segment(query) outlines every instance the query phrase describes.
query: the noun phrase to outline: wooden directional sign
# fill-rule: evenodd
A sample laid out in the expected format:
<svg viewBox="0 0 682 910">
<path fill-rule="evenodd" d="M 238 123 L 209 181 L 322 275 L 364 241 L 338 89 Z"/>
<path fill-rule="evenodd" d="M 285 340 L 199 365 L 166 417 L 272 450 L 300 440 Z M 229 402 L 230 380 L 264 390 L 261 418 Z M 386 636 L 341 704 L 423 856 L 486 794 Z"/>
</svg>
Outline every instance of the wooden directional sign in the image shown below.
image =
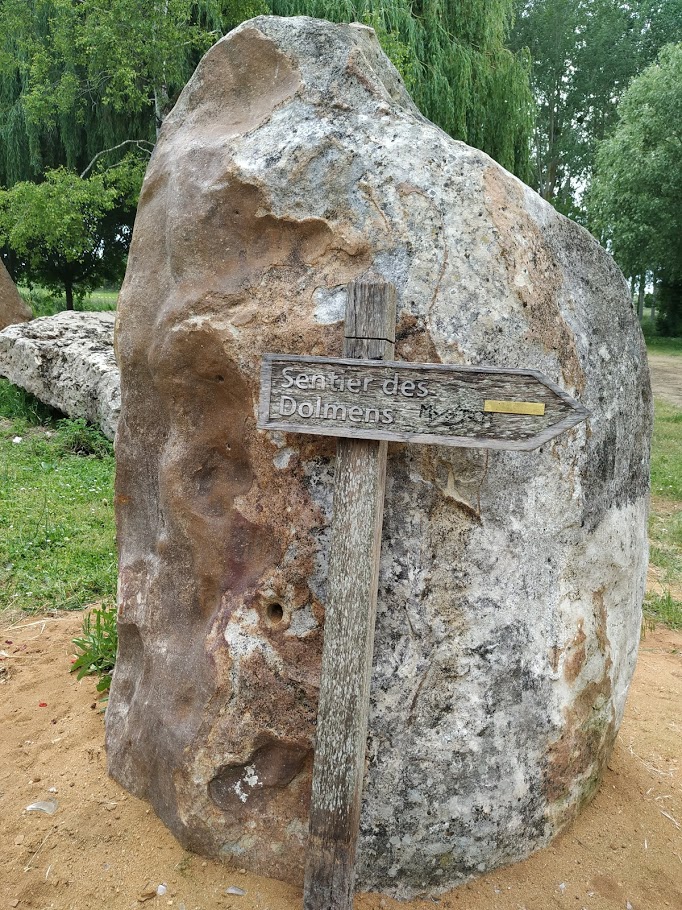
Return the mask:
<svg viewBox="0 0 682 910">
<path fill-rule="evenodd" d="M 538 371 L 500 368 L 342 359 L 265 354 L 262 363 L 258 428 L 334 436 L 497 449 L 532 450 L 585 419 L 589 412 Z"/>
<path fill-rule="evenodd" d="M 548 379 L 533 370 L 393 362 L 395 330 L 395 290 L 391 285 L 355 282 L 348 286 L 343 359 L 266 354 L 262 366 L 258 428 L 338 436 L 334 501 L 329 550 L 326 611 L 303 910 L 351 910 L 353 904 L 355 848 L 359 826 L 377 594 L 387 448 L 387 440 L 502 449 L 532 449 L 585 419 L 589 413 Z"/>
</svg>

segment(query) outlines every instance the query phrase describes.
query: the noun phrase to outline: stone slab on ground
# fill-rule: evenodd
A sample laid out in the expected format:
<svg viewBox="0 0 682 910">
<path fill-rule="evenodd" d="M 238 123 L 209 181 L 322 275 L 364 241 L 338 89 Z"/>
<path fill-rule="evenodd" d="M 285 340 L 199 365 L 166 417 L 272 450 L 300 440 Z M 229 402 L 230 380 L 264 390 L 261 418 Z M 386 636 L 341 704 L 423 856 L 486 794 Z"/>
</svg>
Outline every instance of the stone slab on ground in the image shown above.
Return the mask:
<svg viewBox="0 0 682 910">
<path fill-rule="evenodd" d="M 109 439 L 114 439 L 120 408 L 120 378 L 113 347 L 115 312 L 83 312 L 65 311 L 52 316 L 38 318 L 28 323 L 10 326 L 0 333 L 0 375 L 72 418 L 81 417 L 99 427 Z"/>
<path fill-rule="evenodd" d="M 13 324 L 26 322 L 32 318 L 32 312 L 21 297 L 4 264 L 0 260 L 0 330 Z"/>
<path fill-rule="evenodd" d="M 163 127 L 143 185 L 119 312 L 118 353 L 122 371 L 122 410 L 117 439 L 117 511 L 120 554 L 119 657 L 106 718 L 109 769 L 131 792 L 147 798 L 184 846 L 298 884 L 303 870 L 325 604 L 335 445 L 331 439 L 256 430 L 260 359 L 264 351 L 339 357 L 342 349 L 345 284 L 353 279 L 386 279 L 398 288 L 397 359 L 537 369 L 587 407 L 592 418 L 530 453 L 393 444 L 389 452 L 367 761 L 358 856 L 358 886 L 402 897 L 435 894 L 491 868 L 523 858 L 558 834 L 594 794 L 613 748 L 636 658 L 646 570 L 651 396 L 644 344 L 623 276 L 599 243 L 481 152 L 454 141 L 418 113 L 371 29 L 298 18 L 263 17 L 243 24 L 209 50 Z"/>
</svg>

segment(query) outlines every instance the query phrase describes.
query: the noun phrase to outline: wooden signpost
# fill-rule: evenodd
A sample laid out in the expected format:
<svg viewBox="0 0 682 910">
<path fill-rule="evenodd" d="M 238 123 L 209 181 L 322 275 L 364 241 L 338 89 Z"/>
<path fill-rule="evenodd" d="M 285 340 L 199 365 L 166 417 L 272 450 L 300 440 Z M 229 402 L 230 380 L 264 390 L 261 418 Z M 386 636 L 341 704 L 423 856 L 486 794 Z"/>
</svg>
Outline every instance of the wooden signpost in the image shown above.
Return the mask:
<svg viewBox="0 0 682 910">
<path fill-rule="evenodd" d="M 530 370 L 393 362 L 395 335 L 395 289 L 389 284 L 354 282 L 348 286 L 343 359 L 267 354 L 263 357 L 258 428 L 338 436 L 333 513 L 329 553 L 328 586 L 303 910 L 349 910 L 353 907 L 354 863 L 362 795 L 388 440 L 501 449 L 531 450 L 587 418 L 590 413 L 540 373 Z"/>
</svg>

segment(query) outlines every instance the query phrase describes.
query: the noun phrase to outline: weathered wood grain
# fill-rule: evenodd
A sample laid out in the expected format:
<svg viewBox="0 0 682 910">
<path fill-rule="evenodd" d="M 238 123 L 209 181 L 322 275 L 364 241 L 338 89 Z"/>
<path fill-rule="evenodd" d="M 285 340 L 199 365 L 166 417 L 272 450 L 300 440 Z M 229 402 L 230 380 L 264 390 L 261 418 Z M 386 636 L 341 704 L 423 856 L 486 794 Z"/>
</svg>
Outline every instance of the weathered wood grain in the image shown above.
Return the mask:
<svg viewBox="0 0 682 910">
<path fill-rule="evenodd" d="M 499 449 L 532 450 L 590 416 L 586 409 L 538 371 L 489 367 L 393 362 L 359 362 L 346 358 L 325 358 L 266 354 L 263 359 L 259 427 L 323 435 Z"/>
<path fill-rule="evenodd" d="M 382 525 L 387 443 L 353 439 L 340 439 L 337 448 L 333 517 L 329 549 L 328 600 L 326 608 L 320 696 L 316 736 L 312 799 L 304 893 L 304 910 L 349 910 L 353 907 L 354 865 L 362 793 Z M 391 285 L 349 284 L 344 349 L 346 356 L 379 358 L 392 355 L 395 319 L 395 290 Z M 348 333 L 360 331 L 377 334 L 377 338 L 348 337 Z"/>
</svg>

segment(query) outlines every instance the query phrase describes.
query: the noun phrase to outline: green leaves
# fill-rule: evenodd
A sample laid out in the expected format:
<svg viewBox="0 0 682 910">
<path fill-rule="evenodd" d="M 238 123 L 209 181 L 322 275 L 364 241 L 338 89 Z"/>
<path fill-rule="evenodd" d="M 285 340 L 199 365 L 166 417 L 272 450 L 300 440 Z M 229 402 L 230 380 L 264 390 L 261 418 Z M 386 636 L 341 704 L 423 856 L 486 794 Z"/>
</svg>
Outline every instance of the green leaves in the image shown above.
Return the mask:
<svg viewBox="0 0 682 910">
<path fill-rule="evenodd" d="M 20 182 L 0 195 L 2 239 L 18 253 L 28 259 L 34 268 L 43 255 L 56 251 L 70 264 L 83 256 L 84 250 L 89 250 L 98 245 L 97 223 L 107 211 L 111 209 L 117 197 L 116 188 L 106 185 L 101 174 L 82 181 L 77 174 L 61 168 L 47 172 L 43 183 Z"/>
<path fill-rule="evenodd" d="M 94 609 L 84 617 L 82 634 L 79 638 L 73 639 L 73 643 L 80 652 L 70 670 L 77 673 L 78 681 L 87 675 L 96 675 L 100 677 L 96 687 L 98 692 L 106 692 L 110 687 L 116 657 L 118 636 L 116 621 L 117 612 L 114 606 L 105 606 Z"/>
<path fill-rule="evenodd" d="M 131 224 L 142 178 L 141 161 L 127 157 L 119 166 L 84 179 L 64 168 L 46 171 L 44 182 L 38 184 L 26 181 L 15 184 L 10 190 L 0 190 L 0 244 L 8 247 L 16 254 L 18 274 L 27 282 L 38 282 L 50 288 L 66 288 L 67 296 L 75 289 L 77 296 L 97 287 L 107 281 L 119 280 L 123 274 Z"/>
<path fill-rule="evenodd" d="M 260 0 L 234 0 L 230 4 L 219 0 L 107 0 L 4 0 L 0 5 L 0 184 L 8 186 L 20 180 L 34 179 L 47 170 L 63 166 L 81 173 L 95 154 L 127 139 L 153 141 L 158 127 L 192 72 L 202 54 L 222 33 L 223 18 L 244 11 L 263 12 Z"/>
<path fill-rule="evenodd" d="M 584 221 L 583 195 L 591 180 L 598 143 L 611 133 L 617 121 L 618 103 L 630 81 L 652 61 L 662 45 L 668 41 L 679 41 L 682 36 L 682 0 L 642 0 L 618 4 L 610 0 L 517 0 L 517 18 L 511 45 L 518 49 L 527 46 L 532 62 L 533 89 L 537 106 L 537 117 L 534 141 L 534 187 L 561 211 Z"/>
<path fill-rule="evenodd" d="M 589 206 L 593 227 L 609 245 L 622 270 L 629 275 L 652 271 L 658 274 L 664 286 L 664 302 L 669 296 L 670 306 L 682 323 L 682 288 L 675 294 L 674 289 L 682 284 L 682 43 L 663 48 L 658 60 L 637 77 L 623 97 L 619 110 L 619 122 L 612 135 L 601 144 L 598 151 L 595 178 L 589 198 Z"/>
</svg>

